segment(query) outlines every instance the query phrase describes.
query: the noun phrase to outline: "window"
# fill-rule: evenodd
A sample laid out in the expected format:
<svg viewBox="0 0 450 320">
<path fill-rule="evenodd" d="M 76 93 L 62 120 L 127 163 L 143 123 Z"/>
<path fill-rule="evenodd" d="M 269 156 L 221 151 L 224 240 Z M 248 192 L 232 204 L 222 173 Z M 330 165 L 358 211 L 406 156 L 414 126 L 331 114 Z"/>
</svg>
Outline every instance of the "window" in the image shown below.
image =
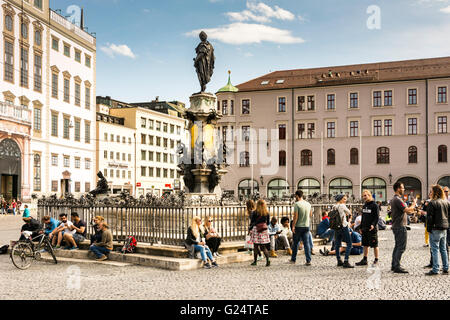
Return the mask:
<svg viewBox="0 0 450 320">
<path fill-rule="evenodd" d="M 438 103 L 447 103 L 447 87 L 438 87 Z"/>
<path fill-rule="evenodd" d="M 35 40 L 35 45 L 39 47 L 41 46 L 42 42 L 42 34 L 40 30 L 36 30 L 35 33 L 34 42 Z"/>
<path fill-rule="evenodd" d="M 40 9 L 42 9 L 42 0 L 34 0 L 34 6 Z"/>
<path fill-rule="evenodd" d="M 247 100 L 242 100 L 242 114 L 245 115 L 246 115 L 250 114 L 250 100 L 246 99 Z"/>
<path fill-rule="evenodd" d="M 408 163 L 416 163 L 418 162 L 417 151 L 417 147 L 413 146 L 410 146 L 408 149 Z"/>
<path fill-rule="evenodd" d="M 81 91 L 81 87 L 79 83 L 75 83 L 75 105 L 80 106 L 81 102 L 81 97 L 80 99 Z"/>
<path fill-rule="evenodd" d="M 70 80 L 67 78 L 65 78 L 64 81 L 64 101 L 69 103 L 70 101 Z"/>
<path fill-rule="evenodd" d="M 282 97 L 278 98 L 278 112 L 286 112 L 286 99 L 285 97 Z"/>
<path fill-rule="evenodd" d="M 336 136 L 336 123 L 334 122 L 327 122 L 327 137 L 330 138 L 335 138 Z"/>
<path fill-rule="evenodd" d="M 170 133 L 173 134 L 175 133 L 175 126 L 171 124 L 170 127 Z"/>
<path fill-rule="evenodd" d="M 149 124 L 148 128 L 152 130 L 153 130 L 154 126 L 154 121 L 149 119 L 148 122 L 148 126 Z"/>
<path fill-rule="evenodd" d="M 141 150 L 141 160 L 146 161 L 146 156 L 147 152 L 145 150 Z"/>
<path fill-rule="evenodd" d="M 110 151 L 110 159 L 113 160 L 114 160 L 114 152 L 112 151 Z"/>
<path fill-rule="evenodd" d="M 279 140 L 285 140 L 286 138 L 286 125 L 284 124 L 282 124 L 278 126 L 279 132 Z"/>
<path fill-rule="evenodd" d="M 315 129 L 315 124 L 313 123 L 308 123 L 308 130 L 307 135 L 308 139 L 312 139 L 314 137 Z"/>
<path fill-rule="evenodd" d="M 166 132 L 167 134 L 168 130 L 168 124 L 167 123 L 163 123 L 163 132 Z"/>
<path fill-rule="evenodd" d="M 58 155 L 52 154 L 51 158 L 52 166 L 58 166 Z"/>
<path fill-rule="evenodd" d="M 75 61 L 82 63 L 81 62 L 81 51 L 80 51 L 76 49 L 75 50 Z"/>
<path fill-rule="evenodd" d="M 91 66 L 91 57 L 87 55 L 85 57 L 85 66 L 90 68 Z"/>
<path fill-rule="evenodd" d="M 163 177 L 166 178 L 168 177 L 168 169 L 163 169 Z"/>
<path fill-rule="evenodd" d="M 52 180 L 51 185 L 51 191 L 54 192 L 58 192 L 58 181 L 56 180 Z"/>
<path fill-rule="evenodd" d="M 417 105 L 417 89 L 408 89 L 408 105 Z"/>
<path fill-rule="evenodd" d="M 69 45 L 65 43 L 64 44 L 64 55 L 68 57 L 70 57 L 70 45 Z"/>
<path fill-rule="evenodd" d="M 438 134 L 447 133 L 447 117 L 445 116 L 439 116 L 438 119 Z"/>
<path fill-rule="evenodd" d="M 85 192 L 89 192 L 91 188 L 90 186 L 90 182 L 85 182 Z"/>
<path fill-rule="evenodd" d="M 21 34 L 22 38 L 27 39 L 28 37 L 28 25 L 26 23 L 22 23 L 21 26 Z"/>
<path fill-rule="evenodd" d="M 159 146 L 157 147 L 161 146 L 161 137 L 156 137 L 156 146 Z"/>
<path fill-rule="evenodd" d="M 54 73 L 52 73 L 52 97 L 57 99 L 58 97 L 58 74 Z"/>
<path fill-rule="evenodd" d="M 154 136 L 150 135 L 148 136 L 149 140 L 149 145 L 153 145 L 154 143 Z"/>
<path fill-rule="evenodd" d="M 154 168 L 153 167 L 149 167 L 149 177 L 153 177 L 154 175 Z"/>
<path fill-rule="evenodd" d="M 335 102 L 335 98 L 336 100 L 335 94 L 328 94 L 327 97 L 327 110 L 335 110 L 336 107 Z"/>
<path fill-rule="evenodd" d="M 59 136 L 58 135 L 58 114 L 56 114 L 52 113 L 51 118 L 51 135 L 55 137 Z"/>
<path fill-rule="evenodd" d="M 163 147 L 166 148 L 168 147 L 168 139 L 167 138 L 163 138 Z"/>
<path fill-rule="evenodd" d="M 161 169 L 160 168 L 156 168 L 156 177 L 159 177 L 157 178 L 161 177 Z"/>
<path fill-rule="evenodd" d="M 23 87 L 28 87 L 28 50 L 24 48 L 21 48 L 21 57 L 20 76 L 20 85 Z"/>
<path fill-rule="evenodd" d="M 117 135 L 116 138 L 116 142 L 119 143 L 120 143 L 120 135 Z"/>
<path fill-rule="evenodd" d="M 374 91 L 373 94 L 373 107 L 381 107 L 382 105 L 381 95 L 381 91 Z"/>
<path fill-rule="evenodd" d="M 157 131 L 161 131 L 161 122 L 160 121 L 156 121 L 156 129 Z"/>
<path fill-rule="evenodd" d="M 33 178 L 34 176 L 33 183 L 34 181 L 33 187 L 34 191 L 41 191 L 41 157 L 39 154 L 35 154 L 34 156 L 33 169 L 34 173 Z"/>
<path fill-rule="evenodd" d="M 57 52 L 59 49 L 59 39 L 52 37 L 52 49 L 56 50 Z"/>
<path fill-rule="evenodd" d="M 242 126 L 242 140 L 245 141 L 250 141 L 250 126 Z"/>
<path fill-rule="evenodd" d="M 335 165 L 335 149 L 329 149 L 327 152 L 327 165 Z"/>
<path fill-rule="evenodd" d="M 312 166 L 312 151 L 310 150 L 302 150 L 301 153 L 301 166 Z"/>
<path fill-rule="evenodd" d="M 240 155 L 240 161 L 239 163 L 240 167 L 249 167 L 250 165 L 250 161 L 249 152 L 241 152 Z"/>
<path fill-rule="evenodd" d="M 141 134 L 141 144 L 146 144 L 146 135 L 145 134 Z"/>
<path fill-rule="evenodd" d="M 382 120 L 374 120 L 374 136 L 382 136 Z"/>
<path fill-rule="evenodd" d="M 409 118 L 408 121 L 408 135 L 416 135 L 418 134 L 417 129 L 417 118 Z"/>
<path fill-rule="evenodd" d="M 358 93 L 350 93 L 350 108 L 358 108 Z"/>
<path fill-rule="evenodd" d="M 75 192 L 80 192 L 81 188 L 80 185 L 81 185 L 79 181 L 76 181 L 75 184 Z"/>
<path fill-rule="evenodd" d="M 36 54 L 34 56 L 34 90 L 40 92 L 42 91 L 42 58 L 40 55 Z"/>
<path fill-rule="evenodd" d="M 126 142 L 126 138 L 124 135 L 122 138 L 122 143 L 125 144 Z"/>
<path fill-rule="evenodd" d="M 392 106 L 393 104 L 393 98 L 392 100 L 393 95 L 392 90 L 386 90 L 388 91 L 384 91 L 384 106 Z"/>
<path fill-rule="evenodd" d="M 357 121 L 350 121 L 350 137 L 357 137 L 358 135 L 358 130 L 359 122 Z"/>
<path fill-rule="evenodd" d="M 438 162 L 441 163 L 446 163 L 447 161 L 447 146 L 445 145 L 440 145 L 438 148 Z"/>
<path fill-rule="evenodd" d="M 4 77 L 5 81 L 8 81 L 13 82 L 14 80 L 14 48 L 13 43 L 5 40 L 4 43 L 5 60 L 4 69 Z"/>
<path fill-rule="evenodd" d="M 390 162 L 390 153 L 389 148 L 383 147 L 377 149 L 377 164 L 389 164 Z"/>
<path fill-rule="evenodd" d="M 85 89 L 85 105 L 86 109 L 90 109 L 91 92 L 91 91 L 90 87 L 86 86 Z"/>
<path fill-rule="evenodd" d="M 10 16 L 9 14 L 5 16 L 5 26 L 6 30 L 11 32 L 13 29 L 13 20 L 11 16 L 11 14 Z"/>
<path fill-rule="evenodd" d="M 141 176 L 145 177 L 146 175 L 146 170 L 147 168 L 143 166 L 141 168 Z"/>
<path fill-rule="evenodd" d="M 90 123 L 89 121 L 85 121 L 85 142 L 86 144 L 90 144 L 91 141 L 90 136 Z"/>
<path fill-rule="evenodd" d="M 41 130 L 41 109 L 39 108 L 34 108 L 34 127 L 33 125 L 34 130 L 40 132 Z"/>
<path fill-rule="evenodd" d="M 70 131 L 69 133 L 70 119 L 68 118 L 64 118 L 64 120 L 63 125 L 64 123 L 63 130 L 63 138 L 66 139 L 70 139 Z"/>
<path fill-rule="evenodd" d="M 315 96 L 308 96 L 307 99 L 307 103 L 308 111 L 316 110 L 315 109 Z"/>
<path fill-rule="evenodd" d="M 81 163 L 80 158 L 75 158 L 75 168 L 80 168 Z"/>
<path fill-rule="evenodd" d="M 81 138 L 80 139 L 80 134 L 81 124 L 80 120 L 75 120 L 75 141 L 78 141 L 79 142 Z"/>
<path fill-rule="evenodd" d="M 146 128 L 146 118 L 141 118 L 141 128 Z"/>
<path fill-rule="evenodd" d="M 230 115 L 234 115 L 234 100 L 230 100 Z"/>
<path fill-rule="evenodd" d="M 228 102 L 227 100 L 223 100 L 222 103 L 222 113 L 223 115 L 227 115 L 228 113 Z"/>
<path fill-rule="evenodd" d="M 64 167 L 69 167 L 70 165 L 70 157 L 68 156 L 64 156 L 64 158 L 63 163 Z"/>
<path fill-rule="evenodd" d="M 353 165 L 358 165 L 359 163 L 359 150 L 356 148 L 352 148 L 350 151 L 350 164 Z"/>
<path fill-rule="evenodd" d="M 107 159 L 108 157 L 108 151 L 105 150 L 104 153 L 104 159 Z"/>
<path fill-rule="evenodd" d="M 162 153 L 158 152 L 156 154 L 156 162 L 161 162 L 161 154 Z"/>
<path fill-rule="evenodd" d="M 393 123 L 392 119 L 385 119 L 384 122 L 384 135 L 387 136 L 392 136 L 393 134 L 393 129 L 392 125 Z"/>
<path fill-rule="evenodd" d="M 177 127 L 177 135 L 181 135 L 181 126 L 177 126 L 176 129 Z"/>
<path fill-rule="evenodd" d="M 279 166 L 286 166 L 286 151 L 279 151 Z"/>
</svg>

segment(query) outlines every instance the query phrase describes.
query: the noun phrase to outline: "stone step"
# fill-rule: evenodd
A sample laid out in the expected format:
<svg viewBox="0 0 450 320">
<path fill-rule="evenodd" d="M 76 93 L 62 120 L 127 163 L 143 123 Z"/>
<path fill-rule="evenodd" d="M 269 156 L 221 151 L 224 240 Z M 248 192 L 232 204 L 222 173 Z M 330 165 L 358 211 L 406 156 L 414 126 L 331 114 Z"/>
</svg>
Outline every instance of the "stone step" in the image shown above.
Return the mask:
<svg viewBox="0 0 450 320">
<path fill-rule="evenodd" d="M 120 262 L 107 260 L 103 261 L 97 261 L 93 259 L 68 258 L 59 256 L 57 254 L 57 258 L 58 264 L 62 263 L 71 264 L 96 264 L 110 266 L 119 267 L 123 267 L 130 266 L 133 264 L 128 263 L 124 263 Z M 53 259 L 49 253 L 42 253 L 41 256 L 41 261 L 44 261 L 49 263 L 53 263 Z"/>
<path fill-rule="evenodd" d="M 179 258 L 159 256 L 135 253 L 131 254 L 123 254 L 114 252 L 110 252 L 108 260 L 103 262 L 109 261 L 120 262 L 120 263 L 129 264 L 159 268 L 169 270 L 179 271 L 184 270 L 192 270 L 202 268 L 203 262 L 199 259 Z M 56 250 L 56 255 L 58 259 L 62 258 L 66 258 L 78 260 L 88 260 L 92 262 L 97 262 L 94 255 L 90 252 L 86 250 Z M 225 264 L 252 261 L 252 256 L 245 253 L 232 253 L 216 258 L 218 265 Z"/>
</svg>

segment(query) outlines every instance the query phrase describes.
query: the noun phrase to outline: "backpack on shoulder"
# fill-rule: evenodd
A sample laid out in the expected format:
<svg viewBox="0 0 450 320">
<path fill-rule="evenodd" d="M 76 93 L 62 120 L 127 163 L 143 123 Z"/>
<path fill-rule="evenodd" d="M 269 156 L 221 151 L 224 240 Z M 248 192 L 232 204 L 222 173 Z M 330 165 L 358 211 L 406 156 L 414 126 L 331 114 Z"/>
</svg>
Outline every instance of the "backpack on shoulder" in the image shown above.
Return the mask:
<svg viewBox="0 0 450 320">
<path fill-rule="evenodd" d="M 129 236 L 126 240 L 124 245 L 123 246 L 120 251 L 122 254 L 131 253 L 135 253 L 136 251 L 137 241 L 133 236 Z"/>
<path fill-rule="evenodd" d="M 328 213 L 330 225 L 330 229 L 334 230 L 338 230 L 342 228 L 343 227 L 342 222 L 342 218 L 341 220 L 340 214 L 337 208 L 333 208 L 329 214 Z"/>
</svg>

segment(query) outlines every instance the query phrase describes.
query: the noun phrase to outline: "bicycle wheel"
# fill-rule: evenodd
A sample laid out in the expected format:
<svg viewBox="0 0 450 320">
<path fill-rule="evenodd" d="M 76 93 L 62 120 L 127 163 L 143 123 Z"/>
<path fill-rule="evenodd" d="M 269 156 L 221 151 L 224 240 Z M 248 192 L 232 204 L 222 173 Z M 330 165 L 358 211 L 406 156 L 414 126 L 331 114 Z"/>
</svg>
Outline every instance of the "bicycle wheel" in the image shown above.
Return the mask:
<svg viewBox="0 0 450 320">
<path fill-rule="evenodd" d="M 19 269 L 25 270 L 25 269 L 29 268 L 34 258 L 34 253 L 32 248 L 29 243 L 23 242 L 19 242 L 15 244 L 11 250 L 10 257 L 14 266 L 15 266 Z"/>
<path fill-rule="evenodd" d="M 53 259 L 55 264 L 57 264 L 57 260 L 52 246 L 50 242 L 47 239 L 46 243 L 46 247 L 45 245 L 47 251 L 50 253 Z"/>
</svg>

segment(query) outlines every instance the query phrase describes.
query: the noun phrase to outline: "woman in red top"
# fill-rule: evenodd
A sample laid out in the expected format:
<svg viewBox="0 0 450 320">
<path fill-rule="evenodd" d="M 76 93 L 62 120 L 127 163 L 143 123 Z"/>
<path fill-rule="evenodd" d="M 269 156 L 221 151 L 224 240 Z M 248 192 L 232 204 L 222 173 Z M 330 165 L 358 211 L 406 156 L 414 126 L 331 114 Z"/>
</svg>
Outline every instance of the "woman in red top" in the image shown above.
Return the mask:
<svg viewBox="0 0 450 320">
<path fill-rule="evenodd" d="M 13 210 L 13 214 L 16 215 L 16 210 L 17 204 L 15 199 L 14 198 L 11 204 L 11 206 Z"/>
</svg>

